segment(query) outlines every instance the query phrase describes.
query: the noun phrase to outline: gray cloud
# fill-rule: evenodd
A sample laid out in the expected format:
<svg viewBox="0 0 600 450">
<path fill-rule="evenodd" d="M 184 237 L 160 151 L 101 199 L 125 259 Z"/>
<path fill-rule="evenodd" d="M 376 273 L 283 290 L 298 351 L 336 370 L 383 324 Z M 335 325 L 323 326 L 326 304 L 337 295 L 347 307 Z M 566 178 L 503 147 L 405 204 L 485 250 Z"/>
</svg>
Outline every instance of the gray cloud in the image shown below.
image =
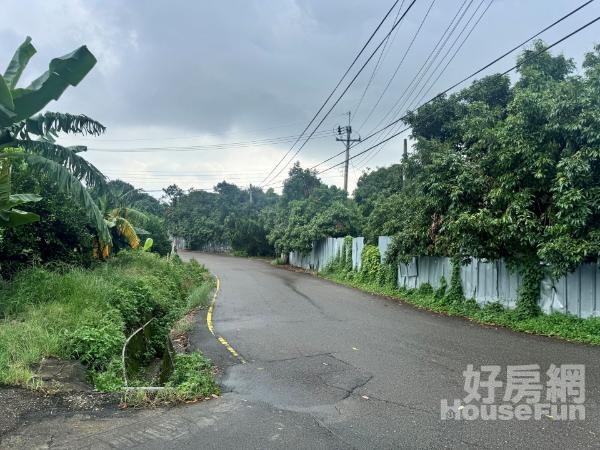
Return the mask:
<svg viewBox="0 0 600 450">
<path fill-rule="evenodd" d="M 49 109 L 88 114 L 109 126 L 105 138 L 77 140 L 93 147 L 167 146 L 236 141 L 299 134 L 389 6 L 392 0 L 298 0 L 158 1 L 8 0 L 3 8 L 6 16 L 16 20 L 0 23 L 0 53 L 6 62 L 25 35 L 31 35 L 38 50 L 26 78 L 30 80 L 46 69 L 49 58 L 64 54 L 85 42 L 100 60 L 96 68 L 77 88 L 71 89 Z M 187 153 L 104 153 L 89 151 L 89 158 L 113 176 L 120 175 L 147 188 L 156 188 L 176 181 L 184 186 L 208 187 L 227 175 L 241 183 L 260 181 L 290 144 L 251 149 Z M 476 31 L 430 93 L 437 92 L 576 6 L 572 0 L 537 1 L 496 0 Z M 360 133 L 365 134 L 385 113 L 406 86 L 461 3 L 457 0 L 439 0 L 398 76 L 372 120 Z M 428 6 L 430 0 L 419 0 L 406 18 L 359 111 L 355 123 L 359 125 L 384 86 Z M 340 114 L 355 107 L 371 71 L 370 66 L 322 127 L 327 130 L 345 119 Z M 299 157 L 305 165 L 313 164 L 342 149 L 333 139 L 320 139 L 306 147 Z M 578 59 L 593 46 L 596 33 L 592 28 L 557 48 Z M 572 20 L 543 36 L 550 42 L 600 13 L 598 5 L 592 5 Z M 400 142 L 387 145 L 368 165 L 386 165 L 400 158 Z M 340 183 L 339 172 L 333 170 L 325 181 Z M 177 171 L 198 173 L 198 177 L 169 175 Z M 493 69 L 507 68 L 515 59 L 509 59 Z M 117 140 L 153 138 L 153 142 Z M 360 171 L 351 172 L 354 183 Z M 187 135 L 195 138 L 173 140 Z"/>
</svg>

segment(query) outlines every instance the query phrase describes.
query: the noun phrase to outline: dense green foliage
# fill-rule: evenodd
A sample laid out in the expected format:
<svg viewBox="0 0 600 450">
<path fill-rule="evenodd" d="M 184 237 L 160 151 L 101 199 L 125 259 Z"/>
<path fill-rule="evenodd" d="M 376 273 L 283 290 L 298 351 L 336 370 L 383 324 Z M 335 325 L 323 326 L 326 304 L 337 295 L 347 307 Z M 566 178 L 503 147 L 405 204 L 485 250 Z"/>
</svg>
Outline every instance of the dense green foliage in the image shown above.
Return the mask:
<svg viewBox="0 0 600 450">
<path fill-rule="evenodd" d="M 30 59 L 36 52 L 29 36 L 16 51 L 5 72 L 0 78 L 0 171 L 3 175 L 0 179 L 0 233 L 5 227 L 34 222 L 37 217 L 32 213 L 25 213 L 12 207 L 24 202 L 26 197 L 21 193 L 21 198 L 13 196 L 7 206 L 5 191 L 7 187 L 6 170 L 14 163 L 26 162 L 29 174 L 50 176 L 55 182 L 60 191 L 69 195 L 73 202 L 83 207 L 84 213 L 97 232 L 99 240 L 105 245 L 110 245 L 111 241 L 107 224 L 87 188 L 101 188 L 105 182 L 105 176 L 79 154 L 85 147 L 65 147 L 54 143 L 58 133 L 64 133 L 98 135 L 104 132 L 104 126 L 86 116 L 46 112 L 37 115 L 52 99 L 57 100 L 69 86 L 76 86 L 96 64 L 96 59 L 84 45 L 70 54 L 50 60 L 48 71 L 33 81 L 29 86 L 22 88 L 16 86 Z"/>
<path fill-rule="evenodd" d="M 164 399 L 189 400 L 219 392 L 214 381 L 210 362 L 199 353 L 175 356 L 173 375 L 165 383 L 166 371 L 156 379 L 146 376 L 144 366 L 166 354 L 167 337 L 175 321 L 192 309 L 205 305 L 213 286 L 212 276 L 196 262 L 183 263 L 174 255 L 164 259 L 150 252 L 166 255 L 172 250 L 164 218 L 164 205 L 154 198 L 119 180 L 108 182 L 100 171 L 80 155 L 86 147 L 64 147 L 55 142 L 60 133 L 99 135 L 105 131 L 104 126 L 86 116 L 48 112 L 38 113 L 53 99 L 58 99 L 68 86 L 76 86 L 95 65 L 96 60 L 85 46 L 66 56 L 51 60 L 48 71 L 25 88 L 18 88 L 17 83 L 35 49 L 28 38 L 17 50 L 4 75 L 0 75 L 0 382 L 31 387 L 42 386 L 36 367 L 44 357 L 75 358 L 87 367 L 90 380 L 98 390 L 121 390 L 127 373 L 128 384 L 164 383 Z M 120 355 L 127 336 L 141 327 L 142 331 L 129 343 L 124 368 Z M 122 249 L 135 249 L 141 251 L 117 253 Z"/>
<path fill-rule="evenodd" d="M 225 182 L 217 184 L 213 192 L 191 190 L 185 193 L 175 186 L 164 189 L 169 201 L 166 214 L 171 234 L 185 238 L 192 249 L 209 249 L 215 246 L 225 246 L 237 253 L 249 255 L 271 255 L 275 252 L 284 253 L 294 250 L 305 252 L 310 251 L 313 242 L 327 236 L 341 236 L 359 231 L 361 218 L 356 204 L 340 189 L 326 186 L 316 177 L 315 173 L 296 164 L 290 171 L 281 196 L 274 193 L 272 189 L 265 192 L 255 187 L 244 189 Z"/>
<path fill-rule="evenodd" d="M 125 248 L 138 248 L 141 239 L 153 239 L 151 250 L 164 256 L 170 252 L 171 248 L 170 240 L 167 234 L 166 225 L 163 217 L 164 213 L 164 206 L 156 199 L 148 194 L 121 180 L 112 180 L 106 184 L 104 189 L 94 192 L 94 196 L 98 199 L 98 203 L 111 230 L 113 252 Z"/>
<path fill-rule="evenodd" d="M 289 177 L 285 180 L 282 195 L 275 207 L 265 211 L 265 223 L 268 230 L 268 239 L 278 253 L 286 253 L 293 250 L 305 253 L 311 250 L 313 242 L 326 237 L 338 237 L 358 233 L 361 228 L 361 217 L 357 206 L 352 200 L 348 199 L 345 192 L 334 186 L 327 186 L 318 179 L 314 171 L 303 169 L 296 163 L 289 173 Z"/>
<path fill-rule="evenodd" d="M 600 247 L 600 153 L 598 104 L 600 96 L 600 67 L 599 48 L 586 56 L 583 75 L 573 74 L 574 64 L 569 59 L 544 53 L 534 59 L 530 56 L 543 46 L 538 42 L 533 49 L 521 54 L 520 79 L 512 87 L 507 76 L 493 75 L 480 80 L 458 93 L 439 98 L 409 115 L 407 122 L 412 128 L 415 150 L 402 164 L 363 176 L 356 193 L 367 218 L 367 233 L 396 235 L 391 256 L 404 260 L 416 255 L 470 256 L 507 259 L 513 266 L 534 268 L 543 260 L 557 276 L 588 260 L 596 260 Z M 370 186 L 374 183 L 384 183 L 383 195 Z M 395 193 L 388 187 L 395 186 Z"/>
<path fill-rule="evenodd" d="M 21 269 L 41 264 L 63 264 L 89 267 L 93 264 L 94 231 L 81 207 L 72 202 L 68 194 L 62 193 L 52 178 L 46 174 L 35 177 L 29 176 L 26 164 L 14 164 L 12 184 L 20 191 L 31 192 L 43 196 L 39 202 L 28 204 L 28 210 L 38 215 L 42 220 L 27 226 L 5 229 L 0 236 L 0 277 L 9 278 Z"/>
<path fill-rule="evenodd" d="M 166 337 L 173 323 L 201 301 L 199 289 L 207 293 L 213 282 L 207 271 L 196 262 L 182 263 L 176 258 L 168 260 L 149 253 L 128 251 L 120 254 L 92 270 L 71 269 L 64 271 L 36 268 L 22 271 L 9 283 L 0 284 L 0 317 L 0 383 L 18 384 L 35 387 L 40 381 L 31 367 L 45 357 L 77 358 L 89 368 L 91 379 L 99 389 L 117 390 L 123 386 L 120 355 L 126 337 L 151 318 L 145 351 L 141 358 L 146 361 L 161 355 L 165 350 Z M 187 396 L 194 394 L 201 387 L 214 392 L 214 382 L 206 381 L 206 362 L 197 368 L 202 379 L 190 378 L 182 391 Z M 189 360 L 185 369 L 176 367 L 177 380 L 171 378 L 169 387 L 178 386 L 183 378 L 182 371 L 189 371 Z"/>
<path fill-rule="evenodd" d="M 235 251 L 250 255 L 268 255 L 272 253 L 272 249 L 267 240 L 263 221 L 260 215 L 261 211 L 276 201 L 277 197 L 272 190 L 265 192 L 258 188 L 251 186 L 247 189 L 241 189 L 233 184 L 222 182 L 216 185 L 214 192 L 191 190 L 185 193 L 176 186 L 171 186 L 165 190 L 169 205 L 166 208 L 166 216 L 169 229 L 174 236 L 184 237 L 192 249 L 203 249 L 218 246 L 228 247 Z"/>
</svg>

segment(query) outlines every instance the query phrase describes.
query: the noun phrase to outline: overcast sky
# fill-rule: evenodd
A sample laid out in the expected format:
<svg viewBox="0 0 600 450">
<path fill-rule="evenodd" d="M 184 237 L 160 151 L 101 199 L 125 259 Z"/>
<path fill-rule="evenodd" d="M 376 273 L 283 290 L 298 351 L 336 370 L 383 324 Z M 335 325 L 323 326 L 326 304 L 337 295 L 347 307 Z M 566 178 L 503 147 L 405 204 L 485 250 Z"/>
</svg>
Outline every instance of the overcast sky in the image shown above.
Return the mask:
<svg viewBox="0 0 600 450">
<path fill-rule="evenodd" d="M 86 156 L 111 178 L 119 177 L 149 191 L 157 191 L 168 184 L 207 189 L 223 179 L 242 185 L 259 184 L 291 145 L 290 136 L 298 136 L 394 1 L 390 0 L 162 0 L 124 1 L 114 0 L 4 0 L 0 22 L 0 67 L 2 72 L 16 48 L 28 34 L 38 50 L 21 82 L 22 87 L 47 69 L 50 58 L 66 54 L 84 43 L 97 56 L 98 64 L 79 86 L 69 89 L 59 101 L 49 104 L 48 110 L 87 114 L 108 127 L 105 136 L 61 140 L 67 144 L 77 143 L 90 147 Z M 298 157 L 304 167 L 312 166 L 344 149 L 330 131 L 347 121 L 346 111 L 357 112 L 352 121 L 355 131 L 365 137 L 380 122 L 387 123 L 394 115 L 384 118 L 411 82 L 464 0 L 417 0 L 417 1 L 386 44 L 377 72 L 373 70 L 381 54 L 377 53 L 374 58 Z M 495 0 L 436 83 L 432 84 L 491 0 L 467 0 L 464 15 L 438 58 L 448 55 L 414 102 L 436 94 L 581 4 L 583 0 Z M 354 160 L 350 170 L 351 189 L 364 168 L 389 165 L 401 157 L 402 137 L 373 152 Z M 554 49 L 579 61 L 599 39 L 600 21 Z M 600 14 L 600 2 L 595 2 L 541 37 L 551 43 Z M 430 6 L 430 13 L 382 101 L 373 109 Z M 324 182 L 342 185 L 342 171 L 338 168 L 323 174 Z M 514 64 L 514 57 L 508 57 L 487 72 L 502 71 Z M 395 10 L 370 49 L 374 48 L 390 29 Z M 445 53 L 458 35 L 454 48 Z M 340 158 L 318 167 L 326 168 Z M 219 145 L 240 142 L 244 145 Z M 458 36 L 466 23 L 466 32 Z"/>
</svg>

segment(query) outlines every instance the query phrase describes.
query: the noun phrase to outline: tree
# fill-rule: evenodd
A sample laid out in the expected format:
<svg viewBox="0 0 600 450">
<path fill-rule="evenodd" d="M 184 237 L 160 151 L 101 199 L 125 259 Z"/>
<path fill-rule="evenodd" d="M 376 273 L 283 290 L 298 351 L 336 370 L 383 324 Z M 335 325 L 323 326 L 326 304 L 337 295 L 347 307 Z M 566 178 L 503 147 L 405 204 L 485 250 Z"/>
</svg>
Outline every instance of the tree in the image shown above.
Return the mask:
<svg viewBox="0 0 600 450">
<path fill-rule="evenodd" d="M 600 95 L 600 55 L 598 47 L 585 58 L 583 76 L 572 75 L 574 64 L 570 59 L 545 52 L 533 57 L 544 46 L 540 41 L 520 56 L 519 80 L 511 87 L 506 76 L 494 75 L 474 83 L 462 91 L 447 98 L 441 98 L 410 115 L 407 120 L 412 127 L 416 153 L 409 159 L 414 170 L 403 193 L 389 198 L 373 209 L 392 208 L 400 225 L 392 250 L 396 255 L 404 258 L 420 254 L 435 254 L 464 257 L 504 258 L 513 264 L 538 269 L 542 260 L 556 276 L 570 270 L 583 262 L 596 259 L 600 250 L 600 138 L 596 130 L 600 128 L 600 117 L 597 113 Z"/>
<path fill-rule="evenodd" d="M 329 187 L 323 184 L 310 169 L 302 169 L 297 162 L 290 171 L 284 183 L 283 195 L 280 200 L 274 207 L 266 209 L 263 215 L 268 232 L 267 237 L 278 253 L 286 253 L 293 250 L 305 253 L 310 251 L 314 242 L 328 236 L 335 237 L 358 233 L 361 228 L 361 217 L 356 203 L 349 199 L 344 191 L 333 186 Z"/>
<path fill-rule="evenodd" d="M 317 178 L 315 170 L 307 169 L 302 169 L 299 162 L 296 162 L 290 170 L 288 174 L 288 178 L 284 181 L 283 192 L 282 197 L 285 202 L 304 199 L 308 198 L 316 187 L 321 186 L 321 181 Z"/>
<path fill-rule="evenodd" d="M 277 201 L 278 196 L 271 190 L 264 192 L 259 188 L 254 186 L 244 189 L 224 181 L 216 185 L 213 192 L 197 191 L 191 190 L 187 194 L 174 185 L 164 190 L 170 200 L 166 213 L 168 227 L 173 235 L 184 237 L 193 250 L 213 246 L 229 246 L 234 251 L 250 255 L 271 255 L 273 250 L 266 237 L 266 232 L 261 214 L 262 210 Z"/>
<path fill-rule="evenodd" d="M 393 234 L 384 225 L 385 220 L 380 217 L 381 213 L 385 214 L 388 212 L 387 208 L 381 208 L 385 201 L 393 195 L 401 192 L 404 186 L 404 165 L 400 164 L 394 164 L 388 167 L 380 168 L 373 171 L 363 173 L 357 182 L 357 186 L 353 194 L 354 199 L 358 205 L 362 216 L 366 219 L 363 234 L 369 241 L 375 242 L 378 235 L 387 234 Z"/>
<path fill-rule="evenodd" d="M 105 184 L 105 178 L 100 171 L 79 155 L 86 147 L 63 147 L 55 143 L 55 138 L 60 132 L 99 135 L 106 129 L 101 124 L 83 115 L 75 115 L 46 112 L 33 117 L 52 100 L 57 100 L 69 86 L 76 86 L 95 65 L 96 59 L 84 45 L 70 54 L 51 60 L 48 70 L 25 88 L 18 88 L 17 84 L 27 64 L 36 51 L 28 37 L 15 53 L 3 76 L 0 76 L 0 160 L 6 165 L 18 160 L 26 162 L 29 169 L 36 174 L 51 174 L 61 191 L 69 194 L 72 199 L 84 207 L 89 220 L 93 223 L 103 244 L 110 245 L 110 233 L 100 211 L 86 188 L 98 188 Z M 21 148 L 22 152 L 7 152 L 8 148 Z M 31 138 L 37 136 L 37 141 Z"/>
<path fill-rule="evenodd" d="M 93 252 L 96 233 L 90 225 L 85 211 L 70 199 L 69 195 L 59 191 L 56 183 L 50 175 L 41 174 L 33 178 L 25 162 L 15 161 L 12 165 L 11 187 L 18 191 L 31 192 L 40 199 L 27 205 L 27 211 L 42 219 L 24 226 L 0 229 L 0 275 L 4 278 L 9 278 L 23 268 L 41 264 L 65 264 L 77 266 L 88 267 L 93 263 Z"/>
</svg>

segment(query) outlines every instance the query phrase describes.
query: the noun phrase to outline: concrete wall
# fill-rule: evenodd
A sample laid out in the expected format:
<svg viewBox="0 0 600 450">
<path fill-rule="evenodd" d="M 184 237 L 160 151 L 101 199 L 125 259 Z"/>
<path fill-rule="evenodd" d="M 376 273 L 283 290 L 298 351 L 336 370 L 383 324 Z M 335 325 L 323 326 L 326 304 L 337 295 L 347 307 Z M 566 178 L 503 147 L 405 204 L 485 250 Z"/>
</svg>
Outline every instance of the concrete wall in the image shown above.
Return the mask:
<svg viewBox="0 0 600 450">
<path fill-rule="evenodd" d="M 556 311 L 570 313 L 583 318 L 600 316 L 600 265 L 597 263 L 583 264 L 573 272 L 555 280 L 548 276 L 541 282 L 540 306 L 545 313 Z M 472 258 L 469 263 L 461 267 L 461 281 L 466 298 L 473 298 L 480 304 L 498 301 L 508 307 L 515 307 L 522 278 L 519 274 L 509 270 L 504 260 L 488 260 Z M 414 289 L 428 282 L 435 288 L 439 287 L 442 275 L 450 283 L 452 266 L 449 258 L 424 256 L 414 258 L 407 264 L 398 264 L 398 284 L 402 287 Z M 311 253 L 303 256 L 294 252 L 290 253 L 290 264 L 312 270 L 321 270 L 339 254 L 343 245 L 343 238 L 328 238 L 314 244 Z M 352 243 L 352 257 L 354 270 L 360 270 L 360 256 L 365 243 L 363 237 L 356 237 Z M 391 241 L 391 237 L 381 235 L 378 239 L 378 247 L 383 259 Z"/>
</svg>

